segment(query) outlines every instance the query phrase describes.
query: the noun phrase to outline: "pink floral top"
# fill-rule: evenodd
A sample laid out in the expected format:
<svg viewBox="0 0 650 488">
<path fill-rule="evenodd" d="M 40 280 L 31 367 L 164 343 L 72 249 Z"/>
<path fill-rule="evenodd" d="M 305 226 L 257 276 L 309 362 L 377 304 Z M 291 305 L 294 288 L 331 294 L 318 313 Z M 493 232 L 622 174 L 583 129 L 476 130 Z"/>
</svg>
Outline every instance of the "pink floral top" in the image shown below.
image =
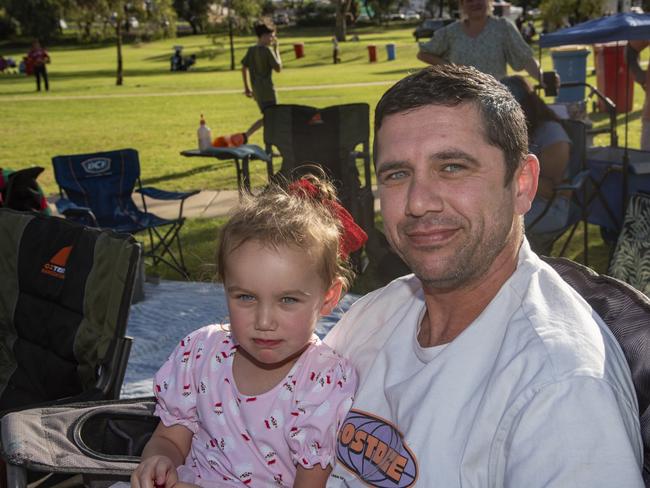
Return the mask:
<svg viewBox="0 0 650 488">
<path fill-rule="evenodd" d="M 155 376 L 154 387 L 157 399 L 156 414 L 166 426 L 178 424 L 185 426 L 193 432 L 191 448 L 184 465 L 178 467 L 179 479 L 205 487 L 241 485 L 252 487 L 292 487 L 298 463 L 307 468 L 320 464 L 323 468 L 336 462 L 335 446 L 337 430 L 351 406 L 357 382 L 356 374 L 349 364 L 315 336 L 309 348 L 303 353 L 284 380 L 265 394 L 251 397 L 239 393 L 232 375 L 232 363 L 237 347 L 233 337 L 219 325 L 211 325 L 193 332 L 183 339 Z"/>
</svg>

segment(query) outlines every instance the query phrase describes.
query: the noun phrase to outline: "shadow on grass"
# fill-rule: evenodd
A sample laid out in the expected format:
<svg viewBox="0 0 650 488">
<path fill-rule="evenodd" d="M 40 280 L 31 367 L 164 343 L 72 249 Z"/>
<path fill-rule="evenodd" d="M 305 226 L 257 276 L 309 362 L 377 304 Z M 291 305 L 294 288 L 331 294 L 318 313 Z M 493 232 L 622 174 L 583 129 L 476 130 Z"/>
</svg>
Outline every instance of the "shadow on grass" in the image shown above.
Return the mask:
<svg viewBox="0 0 650 488">
<path fill-rule="evenodd" d="M 213 164 L 206 165 L 193 168 L 180 172 L 169 173 L 158 177 L 148 178 L 142 178 L 142 185 L 152 185 L 163 182 L 171 181 L 193 176 L 198 174 L 226 169 L 232 169 L 233 177 L 236 183 L 236 172 L 233 161 L 220 161 Z"/>
</svg>

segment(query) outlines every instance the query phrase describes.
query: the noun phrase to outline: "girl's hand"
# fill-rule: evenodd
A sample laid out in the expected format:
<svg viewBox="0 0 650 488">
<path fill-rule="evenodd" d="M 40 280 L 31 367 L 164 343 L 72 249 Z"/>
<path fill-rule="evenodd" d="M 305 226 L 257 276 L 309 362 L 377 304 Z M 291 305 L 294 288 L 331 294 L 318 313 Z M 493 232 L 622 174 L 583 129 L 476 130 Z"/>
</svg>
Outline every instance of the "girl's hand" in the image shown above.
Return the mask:
<svg viewBox="0 0 650 488">
<path fill-rule="evenodd" d="M 171 459 L 166 456 L 161 455 L 158 455 L 147 458 L 139 464 L 131 476 L 131 486 L 134 488 L 170 488 L 175 485 L 178 485 L 178 479 L 176 469 Z"/>
</svg>

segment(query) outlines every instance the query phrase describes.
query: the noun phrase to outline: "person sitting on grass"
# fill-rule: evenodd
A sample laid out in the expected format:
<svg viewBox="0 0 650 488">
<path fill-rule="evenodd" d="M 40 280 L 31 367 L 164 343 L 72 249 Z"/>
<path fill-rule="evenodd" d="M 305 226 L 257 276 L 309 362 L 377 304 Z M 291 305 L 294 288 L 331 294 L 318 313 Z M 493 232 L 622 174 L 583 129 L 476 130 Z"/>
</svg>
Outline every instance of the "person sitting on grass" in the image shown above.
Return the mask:
<svg viewBox="0 0 650 488">
<path fill-rule="evenodd" d="M 292 487 L 323 487 L 335 462 L 337 431 L 352 404 L 356 386 L 356 374 L 346 361 L 313 335 L 318 318 L 332 312 L 351 276 L 345 263 L 349 254 L 363 245 L 366 235 L 337 201 L 332 183 L 309 174 L 286 187 L 275 182 L 258 196 L 249 195 L 222 230 L 217 256 L 219 276 L 225 285 L 230 325 L 209 325 L 185 337 L 155 376 L 156 414 L 162 419 L 142 453 L 142 461 L 131 477 L 132 488 L 238 485 Z"/>
</svg>

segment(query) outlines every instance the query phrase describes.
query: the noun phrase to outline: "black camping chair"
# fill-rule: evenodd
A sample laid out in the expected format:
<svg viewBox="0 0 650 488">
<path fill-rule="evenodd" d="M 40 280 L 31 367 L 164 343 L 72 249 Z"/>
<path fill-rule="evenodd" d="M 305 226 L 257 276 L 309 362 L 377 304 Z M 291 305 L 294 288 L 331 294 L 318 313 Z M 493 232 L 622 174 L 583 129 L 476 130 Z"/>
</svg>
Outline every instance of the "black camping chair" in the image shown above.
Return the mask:
<svg viewBox="0 0 650 488">
<path fill-rule="evenodd" d="M 142 447 L 157 424 L 157 419 L 153 416 L 154 402 L 152 398 L 114 402 L 83 404 L 62 408 L 35 409 L 6 416 L 0 421 L 3 439 L 15 438 L 17 432 L 21 432 L 23 441 L 19 444 L 3 444 L 3 457 L 10 461 L 8 472 L 9 488 L 24 488 L 24 472 L 25 468 L 72 473 L 83 473 L 87 486 L 93 486 L 93 480 L 120 479 L 127 480 L 139 461 Z M 544 258 L 575 290 L 585 298 L 610 328 L 621 346 L 630 367 L 638 399 L 644 449 L 646 454 L 644 471 L 646 486 L 650 488 L 650 347 L 650 299 L 623 282 L 594 272 L 586 267 L 564 258 Z M 39 440 L 46 436 L 54 440 L 45 446 Z"/>
<path fill-rule="evenodd" d="M 131 346 L 131 339 L 125 335 L 128 315 L 141 247 L 131 236 L 86 227 L 57 217 L 0 209 L 0 383 L 0 412 L 22 408 L 35 404 L 118 398 Z"/>
<path fill-rule="evenodd" d="M 372 173 L 370 165 L 369 128 L 369 106 L 365 102 L 332 106 L 323 109 L 300 105 L 275 105 L 264 110 L 264 140 L 267 153 L 275 157 L 280 156 L 282 161 L 278 173 L 287 178 L 300 177 L 300 171 L 305 164 L 315 164 L 322 168 L 335 184 L 340 201 L 369 236 L 365 254 L 377 264 L 377 268 L 386 275 L 381 278 L 386 282 L 393 278 L 410 272 L 397 256 L 391 252 L 384 236 L 374 225 L 374 196 L 372 190 Z M 361 250 L 350 257 L 357 271 L 362 271 L 364 267 L 361 263 Z M 362 162 L 360 175 L 357 160 Z M 274 154 L 274 147 L 280 154 Z"/>
<path fill-rule="evenodd" d="M 122 149 L 113 151 L 84 154 L 57 156 L 52 159 L 56 180 L 59 186 L 61 197 L 56 203 L 59 212 L 69 218 L 85 224 L 132 234 L 147 231 L 150 244 L 144 255 L 152 258 L 154 265 L 163 262 L 184 276 L 188 276 L 183 257 L 180 235 L 180 231 L 185 221 L 183 214 L 183 205 L 187 198 L 198 193 L 198 191 L 182 192 L 170 192 L 150 187 L 142 187 L 138 152 L 133 149 Z M 147 210 L 145 196 L 157 200 L 180 202 L 178 217 L 170 219 L 162 218 Z M 133 200 L 133 191 L 140 193 L 142 210 L 138 208 Z"/>
<path fill-rule="evenodd" d="M 553 197 L 549 199 L 545 208 L 538 218 L 526 226 L 526 235 L 534 251 L 541 255 L 549 255 L 555 242 L 568 231 L 570 232 L 561 249 L 559 255 L 563 256 L 574 235 L 580 223 L 584 225 L 584 240 L 583 245 L 586 264 L 588 262 L 587 221 L 587 207 L 583 203 L 589 190 L 589 172 L 586 168 L 586 162 L 587 128 L 585 124 L 576 120 L 561 120 L 562 124 L 571 141 L 571 146 L 568 173 L 568 182 L 560 184 L 553 189 Z M 554 202 L 561 193 L 570 193 L 570 202 L 569 215 L 566 224 L 559 229 L 543 233 L 537 231 L 537 226 L 544 218 Z"/>
</svg>

